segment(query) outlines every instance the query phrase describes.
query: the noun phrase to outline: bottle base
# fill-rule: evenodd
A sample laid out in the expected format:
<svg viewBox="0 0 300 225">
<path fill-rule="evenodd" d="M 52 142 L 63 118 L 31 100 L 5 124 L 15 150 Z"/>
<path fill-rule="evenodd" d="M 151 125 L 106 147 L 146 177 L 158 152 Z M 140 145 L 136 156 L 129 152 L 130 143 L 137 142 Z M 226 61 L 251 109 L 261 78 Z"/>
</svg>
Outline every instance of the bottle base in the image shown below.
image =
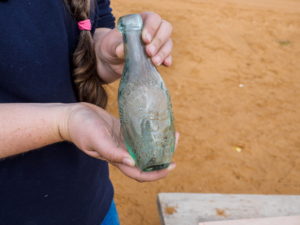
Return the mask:
<svg viewBox="0 0 300 225">
<path fill-rule="evenodd" d="M 153 171 L 160 170 L 164 169 L 168 167 L 170 163 L 164 163 L 166 164 L 152 165 L 143 169 L 144 172 L 149 172 Z"/>
</svg>

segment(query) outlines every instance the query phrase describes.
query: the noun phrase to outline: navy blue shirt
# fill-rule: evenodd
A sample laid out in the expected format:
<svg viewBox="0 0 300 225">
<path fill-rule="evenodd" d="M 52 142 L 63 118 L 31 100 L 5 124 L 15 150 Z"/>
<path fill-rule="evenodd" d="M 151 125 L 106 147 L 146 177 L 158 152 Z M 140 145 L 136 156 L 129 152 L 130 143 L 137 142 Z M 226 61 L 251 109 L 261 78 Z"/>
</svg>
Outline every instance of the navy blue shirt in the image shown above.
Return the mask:
<svg viewBox="0 0 300 225">
<path fill-rule="evenodd" d="M 92 158 L 84 154 L 71 143 L 64 142 L 50 145 L 40 149 L 5 159 L 0 161 L 0 225 L 99 225 L 103 219 L 111 203 L 113 196 L 113 189 L 108 174 L 108 166 L 106 162 Z M 76 23 L 65 6 L 63 0 L 9 0 L 0 2 L 0 103 L 29 103 L 33 102 L 42 103 L 58 102 L 69 103 L 77 101 L 71 74 L 72 68 L 72 55 L 77 43 L 79 33 Z M 110 0 L 99 0 L 92 18 L 93 28 L 102 27 L 112 28 L 114 24 L 114 18 L 111 13 Z"/>
</svg>

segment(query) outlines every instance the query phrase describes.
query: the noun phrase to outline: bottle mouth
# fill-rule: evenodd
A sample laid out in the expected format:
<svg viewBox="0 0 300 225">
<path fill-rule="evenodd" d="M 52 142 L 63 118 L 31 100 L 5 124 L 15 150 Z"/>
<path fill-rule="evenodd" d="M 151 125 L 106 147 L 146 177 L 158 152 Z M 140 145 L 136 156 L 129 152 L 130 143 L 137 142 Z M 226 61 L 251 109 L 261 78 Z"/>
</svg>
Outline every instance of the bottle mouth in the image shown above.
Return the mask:
<svg viewBox="0 0 300 225">
<path fill-rule="evenodd" d="M 123 16 L 119 18 L 117 28 L 118 26 L 118 30 L 123 33 L 124 31 L 128 31 L 141 30 L 143 27 L 143 22 L 142 17 L 138 14 L 132 14 L 124 16 Z"/>
</svg>

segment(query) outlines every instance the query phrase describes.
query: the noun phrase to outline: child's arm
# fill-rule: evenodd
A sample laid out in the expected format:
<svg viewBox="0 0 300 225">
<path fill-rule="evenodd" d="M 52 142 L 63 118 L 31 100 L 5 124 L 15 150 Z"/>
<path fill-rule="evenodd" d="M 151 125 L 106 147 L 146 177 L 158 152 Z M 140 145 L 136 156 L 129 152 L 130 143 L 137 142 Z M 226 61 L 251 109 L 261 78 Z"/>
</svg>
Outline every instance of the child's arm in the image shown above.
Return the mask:
<svg viewBox="0 0 300 225">
<path fill-rule="evenodd" d="M 0 159 L 21 153 L 47 145 L 57 142 L 59 142 L 63 140 L 61 136 L 59 127 L 61 122 L 65 120 L 66 118 L 68 107 L 63 104 L 32 104 L 28 103 L 24 104 L 17 104 L 11 103 L 9 104 L 0 104 Z"/>
<path fill-rule="evenodd" d="M 173 167 L 158 171 L 144 173 L 134 167 L 134 162 L 125 148 L 120 132 L 120 121 L 101 108 L 91 104 L 85 103 L 63 104 L 29 104 L 31 103 L 19 104 L 12 103 L 10 104 L 0 104 L 0 159 L 33 150 L 56 142 L 64 141 L 64 140 L 73 142 L 76 146 L 89 156 L 107 161 L 119 168 L 125 175 L 139 181 L 152 181 L 160 179 L 166 176 Z"/>
</svg>

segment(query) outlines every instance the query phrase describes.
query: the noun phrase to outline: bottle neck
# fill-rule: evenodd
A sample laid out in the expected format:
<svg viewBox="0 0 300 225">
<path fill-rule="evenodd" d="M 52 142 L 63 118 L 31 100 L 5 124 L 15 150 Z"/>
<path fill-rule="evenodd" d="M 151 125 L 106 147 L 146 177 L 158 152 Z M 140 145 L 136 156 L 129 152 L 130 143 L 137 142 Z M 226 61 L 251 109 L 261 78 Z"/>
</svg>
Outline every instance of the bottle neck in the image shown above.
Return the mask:
<svg viewBox="0 0 300 225">
<path fill-rule="evenodd" d="M 132 30 L 124 32 L 123 36 L 125 45 L 125 59 L 126 63 L 130 66 L 128 67 L 136 69 L 138 67 L 140 67 L 149 63 L 149 61 L 145 53 L 144 46 L 141 39 L 141 30 Z"/>
</svg>

